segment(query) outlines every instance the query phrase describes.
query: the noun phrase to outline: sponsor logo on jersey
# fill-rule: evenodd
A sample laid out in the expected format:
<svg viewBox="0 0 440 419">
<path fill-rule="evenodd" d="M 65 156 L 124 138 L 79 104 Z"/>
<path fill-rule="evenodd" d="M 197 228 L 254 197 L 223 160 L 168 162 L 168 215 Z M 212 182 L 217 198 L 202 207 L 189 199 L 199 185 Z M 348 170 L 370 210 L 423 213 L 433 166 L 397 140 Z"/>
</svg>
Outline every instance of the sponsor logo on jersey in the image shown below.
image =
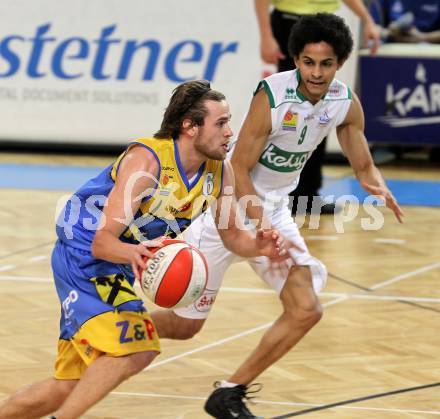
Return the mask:
<svg viewBox="0 0 440 419">
<path fill-rule="evenodd" d="M 282 123 L 282 130 L 291 131 L 296 131 L 297 122 L 298 114 L 290 111 L 287 111 L 285 115 L 284 116 Z"/>
<path fill-rule="evenodd" d="M 288 100 L 296 99 L 296 92 L 294 88 L 292 88 L 288 87 L 287 89 L 286 87 L 285 99 Z"/>
<path fill-rule="evenodd" d="M 180 207 L 178 207 L 178 208 L 171 205 L 166 206 L 165 210 L 175 216 L 176 215 L 179 213 L 187 211 L 190 207 L 191 209 L 192 202 L 190 201 L 188 202 L 187 202 Z"/>
<path fill-rule="evenodd" d="M 194 303 L 195 305 L 196 310 L 200 312 L 209 312 L 216 299 L 216 295 L 214 291 L 209 290 L 205 290 L 204 294 Z"/>
<path fill-rule="evenodd" d="M 263 165 L 272 170 L 280 172 L 291 172 L 301 170 L 307 160 L 309 153 L 308 151 L 302 152 L 291 152 L 283 150 L 275 145 L 271 143 L 264 151 L 260 157 L 259 162 Z"/>
<path fill-rule="evenodd" d="M 73 310 L 72 305 L 73 304 L 80 298 L 77 291 L 72 289 L 69 293 L 67 297 L 63 300 L 62 305 L 65 320 L 67 320 L 71 317 L 74 312 L 74 308 Z"/>
<path fill-rule="evenodd" d="M 84 355 L 90 358 L 92 357 L 94 350 L 92 346 L 90 344 L 87 339 L 81 339 L 79 343 L 85 346 L 82 348 Z"/>
<path fill-rule="evenodd" d="M 183 212 L 187 210 L 191 207 L 191 202 L 189 202 L 185 204 L 180 208 L 180 210 L 178 211 Z"/>
<path fill-rule="evenodd" d="M 327 91 L 327 96 L 333 97 L 337 97 L 341 96 L 342 91 L 341 90 L 341 86 L 339 85 L 331 85 L 329 88 L 328 93 Z"/>
<path fill-rule="evenodd" d="M 129 301 L 139 300 L 139 298 L 126 278 L 121 274 L 113 274 L 111 275 L 94 277 L 89 280 L 95 284 L 97 292 L 103 301 L 116 307 Z"/>
<path fill-rule="evenodd" d="M 328 115 L 326 111 L 325 110 L 323 114 L 319 116 L 319 124 L 322 125 L 326 125 L 330 122 L 331 118 Z"/>
</svg>

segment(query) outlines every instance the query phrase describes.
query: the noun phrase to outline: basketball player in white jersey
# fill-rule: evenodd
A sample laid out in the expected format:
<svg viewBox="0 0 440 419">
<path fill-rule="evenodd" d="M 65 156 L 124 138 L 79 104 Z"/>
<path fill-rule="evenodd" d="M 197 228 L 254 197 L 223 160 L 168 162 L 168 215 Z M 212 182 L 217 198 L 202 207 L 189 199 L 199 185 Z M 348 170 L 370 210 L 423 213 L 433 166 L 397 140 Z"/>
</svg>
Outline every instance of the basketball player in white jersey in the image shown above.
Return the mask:
<svg viewBox="0 0 440 419">
<path fill-rule="evenodd" d="M 220 382 L 205 404 L 205 410 L 214 417 L 223 419 L 255 418 L 244 402 L 249 385 L 255 378 L 289 351 L 322 317 L 322 308 L 316 295 L 326 284 L 327 274 L 325 266 L 310 254 L 291 216 L 285 197 L 296 185 L 306 160 L 322 140 L 335 128 L 343 151 L 354 170 L 356 177 L 368 193 L 381 196 L 401 223 L 403 214 L 372 160 L 364 134 L 364 115 L 359 99 L 345 84 L 335 79 L 335 74 L 349 56 L 353 43 L 350 31 L 341 18 L 330 14 L 303 16 L 294 26 L 290 36 L 289 49 L 298 69 L 272 75 L 260 82 L 232 153 L 231 160 L 234 169 L 238 197 L 254 197 L 246 209 L 248 219 L 255 223 L 255 228 L 268 227 L 275 228 L 296 246 L 292 251 L 293 259 L 284 270 L 275 272 L 269 268 L 268 260 L 263 257 L 248 259 L 249 264 L 262 279 L 278 293 L 283 307 L 283 313 L 266 332 L 257 347 L 227 381 Z M 211 308 L 221 284 L 225 272 L 236 256 L 225 248 L 217 232 L 212 216 L 208 213 L 193 224 L 186 239 L 199 247 L 207 258 L 210 275 L 205 295 L 188 308 L 152 313 L 160 338 L 189 338 L 201 328 Z"/>
</svg>

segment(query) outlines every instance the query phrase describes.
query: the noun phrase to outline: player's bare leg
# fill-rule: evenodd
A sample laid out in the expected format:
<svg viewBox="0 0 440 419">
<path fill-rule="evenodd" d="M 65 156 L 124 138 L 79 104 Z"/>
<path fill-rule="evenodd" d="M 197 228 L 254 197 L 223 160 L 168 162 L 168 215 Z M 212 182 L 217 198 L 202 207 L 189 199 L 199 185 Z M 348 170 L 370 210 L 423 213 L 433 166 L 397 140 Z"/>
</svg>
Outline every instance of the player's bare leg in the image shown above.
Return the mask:
<svg viewBox="0 0 440 419">
<path fill-rule="evenodd" d="M 322 317 L 322 308 L 312 286 L 312 276 L 309 267 L 293 267 L 290 272 L 280 296 L 284 309 L 283 313 L 263 336 L 258 346 L 230 378 L 227 382 L 220 383 L 220 387 L 213 392 L 205 403 L 205 410 L 211 415 L 217 418 L 236 417 L 257 418 L 249 410 L 243 401 L 252 390 L 249 390 L 249 384 L 265 370 L 289 351 Z"/>
<path fill-rule="evenodd" d="M 255 350 L 229 379 L 229 382 L 247 385 L 284 355 L 297 343 L 303 338 L 306 334 L 322 317 L 322 308 L 312 286 L 312 279 L 309 267 L 293 267 L 290 271 L 287 281 L 280 295 L 284 310 L 282 314 L 266 332 Z"/>
<path fill-rule="evenodd" d="M 177 315 L 171 310 L 158 310 L 151 313 L 150 314 L 160 339 L 164 338 L 182 340 L 189 339 L 196 335 L 201 329 L 206 319 L 196 319 L 184 318 Z"/>
<path fill-rule="evenodd" d="M 149 365 L 159 352 L 152 351 L 146 351 L 120 357 L 101 356 L 89 366 L 74 389 L 59 409 L 54 415 L 58 419 L 72 419 L 80 417 L 82 414 L 104 397 L 112 390 L 125 380 L 141 371 Z"/>
<path fill-rule="evenodd" d="M 11 419 L 24 418 L 28 419 L 39 418 L 57 410 L 62 404 L 72 391 L 79 380 L 60 380 L 53 378 L 49 378 L 33 384 L 19 391 L 4 401 L 0 408 L 0 419 Z"/>
</svg>

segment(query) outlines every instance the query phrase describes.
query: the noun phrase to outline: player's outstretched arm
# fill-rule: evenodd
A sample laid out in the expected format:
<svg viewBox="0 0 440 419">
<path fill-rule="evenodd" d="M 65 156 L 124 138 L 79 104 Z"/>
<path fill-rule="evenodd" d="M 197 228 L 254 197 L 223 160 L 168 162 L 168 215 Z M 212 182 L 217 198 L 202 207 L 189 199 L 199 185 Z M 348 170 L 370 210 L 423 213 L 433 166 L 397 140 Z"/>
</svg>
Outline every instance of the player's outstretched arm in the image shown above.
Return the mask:
<svg viewBox="0 0 440 419">
<path fill-rule="evenodd" d="M 120 235 L 125 231 L 132 221 L 140 206 L 142 198 L 152 192 L 156 186 L 158 169 L 158 164 L 155 158 L 146 148 L 139 146 L 133 146 L 123 158 L 119 167 L 116 181 L 104 207 L 99 226 L 92 244 L 92 253 L 96 258 L 115 263 L 131 264 L 133 271 L 137 277 L 139 269 L 145 269 L 145 264 L 143 260 L 143 256 L 151 257 L 153 255 L 147 248 L 161 246 L 160 242 L 156 241 L 144 242 L 138 245 L 125 243 L 119 240 Z"/>
<path fill-rule="evenodd" d="M 378 196 L 385 201 L 387 207 L 392 210 L 395 216 L 399 222 L 403 222 L 403 213 L 392 193 L 388 188 L 380 172 L 373 162 L 364 133 L 364 114 L 358 97 L 354 94 L 352 103 L 343 124 L 337 127 L 337 134 L 342 150 L 347 157 L 354 171 L 356 177 L 367 192 Z"/>
<path fill-rule="evenodd" d="M 221 238 L 226 248 L 236 254 L 243 257 L 266 256 L 276 259 L 281 258 L 287 253 L 284 247 L 284 240 L 276 229 L 259 229 L 255 237 L 251 234 L 244 224 L 243 215 L 238 209 L 234 193 L 233 171 L 229 162 L 225 160 L 225 167 L 223 191 L 216 204 L 213 208 L 215 221 L 218 230 Z"/>
</svg>

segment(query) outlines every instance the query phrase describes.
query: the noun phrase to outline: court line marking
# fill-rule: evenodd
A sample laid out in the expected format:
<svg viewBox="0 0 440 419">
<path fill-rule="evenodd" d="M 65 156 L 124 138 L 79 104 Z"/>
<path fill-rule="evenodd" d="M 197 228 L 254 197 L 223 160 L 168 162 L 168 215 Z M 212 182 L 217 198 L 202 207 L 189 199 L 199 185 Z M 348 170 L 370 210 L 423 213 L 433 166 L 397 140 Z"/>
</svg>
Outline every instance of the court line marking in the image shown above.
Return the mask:
<svg viewBox="0 0 440 419">
<path fill-rule="evenodd" d="M 264 324 L 223 339 L 211 343 L 180 354 L 165 359 L 159 362 L 151 364 L 146 368 L 143 371 L 149 370 L 156 367 L 185 357 L 223 344 L 240 338 L 256 332 L 262 330 L 269 328 L 274 322 L 270 322 L 265 324 Z M 396 276 L 370 287 L 370 290 L 377 290 L 385 286 L 424 272 L 440 267 L 440 262 L 436 262 L 407 273 Z M 322 307 L 329 307 L 348 300 L 349 296 L 342 296 L 332 301 L 323 304 Z"/>
<path fill-rule="evenodd" d="M 13 256 L 31 251 L 35 249 L 43 247 L 54 244 L 54 240 L 49 242 L 42 243 L 28 248 L 18 250 L 2 255 L 0 255 L 0 260 L 3 259 Z"/>
<path fill-rule="evenodd" d="M 306 240 L 315 241 L 334 241 L 338 240 L 338 237 L 333 235 L 321 235 L 319 236 L 315 235 L 311 235 L 306 237 Z"/>
<path fill-rule="evenodd" d="M 36 255 L 38 256 L 31 257 L 29 260 L 33 262 L 37 262 L 45 260 L 49 258 L 49 256 L 47 255 Z"/>
<path fill-rule="evenodd" d="M 0 277 L 0 281 L 7 281 L 28 282 L 49 283 L 53 282 L 52 278 L 45 277 L 41 277 L 21 276 L 5 275 L 1 275 Z"/>
<path fill-rule="evenodd" d="M 405 244 L 406 242 L 406 240 L 402 239 L 382 238 L 377 238 L 373 240 L 373 241 L 380 244 Z"/>
<path fill-rule="evenodd" d="M 211 343 L 189 351 L 167 358 L 165 360 L 153 363 L 146 367 L 143 371 L 151 370 L 161 365 L 166 364 L 175 360 L 209 349 L 240 338 L 247 335 L 263 330 L 271 326 L 273 322 L 267 323 L 245 331 Z"/>
<path fill-rule="evenodd" d="M 432 303 L 435 304 L 440 303 L 440 298 L 424 297 L 416 297 L 393 295 L 381 295 L 359 294 L 328 292 L 320 292 L 318 296 L 340 298 L 379 301 L 397 301 L 420 302 Z M 43 277 L 13 276 L 4 275 L 0 275 L 0 281 L 34 282 L 39 283 L 52 283 L 54 279 Z M 228 287 L 221 287 L 222 292 L 258 294 L 275 294 L 275 291 L 268 289 L 250 288 Z"/>
<path fill-rule="evenodd" d="M 436 262 L 407 273 L 398 275 L 388 280 L 379 283 L 368 288 L 371 290 L 375 290 L 394 283 L 418 274 L 426 272 L 430 270 L 435 269 L 440 267 L 440 262 Z"/>
<path fill-rule="evenodd" d="M 194 396 L 187 396 L 167 394 L 151 393 L 128 392 L 118 391 L 114 391 L 110 394 L 118 396 L 141 397 L 164 398 L 182 400 L 193 400 L 202 401 L 206 400 L 206 397 Z M 362 410 L 395 413 L 420 413 L 436 415 L 440 415 L 440 411 L 415 410 L 411 409 L 383 408 L 363 406 L 335 406 L 334 409 L 357 410 Z M 255 400 L 254 403 L 259 404 L 286 406 L 309 407 L 319 407 L 323 405 L 309 403 L 283 402 L 264 400 Z"/>
<path fill-rule="evenodd" d="M 38 255 L 33 257 L 32 257 L 28 260 L 25 262 L 18 264 L 16 264 L 0 265 L 0 272 L 3 272 L 12 270 L 18 267 L 20 267 L 28 265 L 35 262 L 39 262 L 45 260 L 49 258 L 49 256 L 43 255 Z"/>
<path fill-rule="evenodd" d="M 296 416 L 301 416 L 305 414 L 339 407 L 346 406 L 349 404 L 356 403 L 379 398 L 400 394 L 431 388 L 440 386 L 440 382 L 416 386 L 389 391 L 380 393 L 372 394 L 368 396 L 363 396 L 355 398 L 318 406 L 273 417 L 272 419 L 285 419 Z M 440 415 L 440 411 L 431 411 L 433 414 Z"/>
<path fill-rule="evenodd" d="M 4 272 L 10 270 L 15 269 L 17 266 L 13 264 L 9 264 L 11 265 L 6 265 L 0 266 L 0 272 Z"/>
<path fill-rule="evenodd" d="M 320 292 L 318 296 L 327 297 L 346 297 L 350 299 L 372 300 L 397 301 L 422 302 L 435 303 L 440 303 L 440 298 L 426 297 L 416 297 L 393 295 L 385 295 L 363 294 L 344 293 L 330 292 Z M 275 291 L 270 289 L 249 288 L 229 287 L 222 287 L 220 291 L 235 293 L 262 294 L 275 294 Z"/>
</svg>

